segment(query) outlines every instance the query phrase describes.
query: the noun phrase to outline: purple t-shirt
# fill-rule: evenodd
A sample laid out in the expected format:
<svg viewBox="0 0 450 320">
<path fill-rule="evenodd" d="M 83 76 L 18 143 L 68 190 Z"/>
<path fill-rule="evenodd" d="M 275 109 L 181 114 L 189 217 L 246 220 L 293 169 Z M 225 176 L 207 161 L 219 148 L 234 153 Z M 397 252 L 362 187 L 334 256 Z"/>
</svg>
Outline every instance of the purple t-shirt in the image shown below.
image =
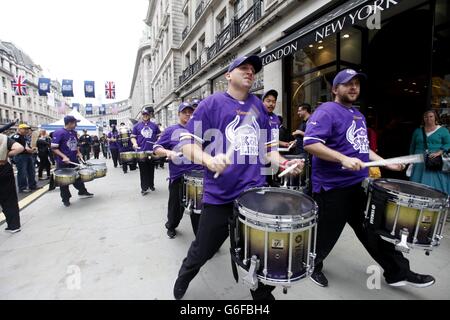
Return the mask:
<svg viewBox="0 0 450 320">
<path fill-rule="evenodd" d="M 172 150 L 176 152 L 180 152 L 179 143 L 181 133 L 186 131 L 184 126 L 180 124 L 176 124 L 165 129 L 163 134 L 160 137 L 154 146 L 154 150 L 162 147 L 168 150 Z M 204 170 L 204 167 L 201 165 L 195 164 L 183 156 L 182 156 L 175 159 L 175 162 L 171 160 L 169 164 L 170 182 L 172 182 L 180 177 L 185 173 L 194 170 Z"/>
<path fill-rule="evenodd" d="M 272 136 L 274 140 L 279 141 L 279 128 L 281 124 L 280 120 L 277 115 L 273 113 L 269 113 L 269 124 L 271 128 L 272 132 Z"/>
<path fill-rule="evenodd" d="M 141 121 L 134 126 L 132 132 L 132 137 L 136 138 L 138 146 L 140 147 L 139 151 L 152 151 L 155 143 L 157 139 L 157 135 L 161 133 L 159 128 L 153 121 L 143 122 Z"/>
<path fill-rule="evenodd" d="M 203 202 L 210 204 L 223 204 L 233 202 L 244 190 L 265 185 L 266 176 L 262 175 L 264 165 L 265 154 L 271 151 L 277 142 L 272 140 L 268 114 L 260 99 L 250 93 L 245 101 L 238 101 L 226 93 L 216 93 L 200 102 L 186 128 L 188 133 L 182 135 L 180 144 L 194 143 L 194 140 L 202 143 L 203 150 L 213 156 L 219 153 L 226 153 L 227 146 L 234 145 L 232 162 L 218 178 L 214 179 L 214 172 L 205 169 Z M 247 113 L 251 116 L 246 117 Z"/>
<path fill-rule="evenodd" d="M 365 162 L 369 161 L 369 142 L 367 134 L 367 128 L 364 116 L 355 107 L 349 108 L 335 102 L 328 102 L 321 105 L 312 115 L 308 120 L 304 138 L 304 146 L 310 145 L 316 143 L 322 143 L 326 146 L 347 156 L 358 158 Z M 341 163 L 327 161 L 314 156 L 312 163 L 312 176 L 313 192 L 317 193 L 323 190 L 327 191 L 331 189 L 347 187 L 362 182 L 368 175 L 368 168 L 358 171 L 343 169 Z"/>
<path fill-rule="evenodd" d="M 113 138 L 117 140 L 115 141 L 109 141 L 109 148 L 112 149 L 118 149 L 119 147 L 117 139 L 119 138 L 119 134 L 118 131 L 113 132 L 112 130 L 111 132 L 109 132 L 107 136 L 109 140 L 110 139 Z"/>
<path fill-rule="evenodd" d="M 53 138 L 51 144 L 52 148 L 58 149 L 65 155 L 70 159 L 70 161 L 78 163 L 77 155 L 78 149 L 78 141 L 77 134 L 75 130 L 68 130 L 64 128 L 56 130 L 53 134 Z M 56 161 L 59 166 L 63 164 L 62 158 L 56 155 L 55 154 Z"/>
</svg>

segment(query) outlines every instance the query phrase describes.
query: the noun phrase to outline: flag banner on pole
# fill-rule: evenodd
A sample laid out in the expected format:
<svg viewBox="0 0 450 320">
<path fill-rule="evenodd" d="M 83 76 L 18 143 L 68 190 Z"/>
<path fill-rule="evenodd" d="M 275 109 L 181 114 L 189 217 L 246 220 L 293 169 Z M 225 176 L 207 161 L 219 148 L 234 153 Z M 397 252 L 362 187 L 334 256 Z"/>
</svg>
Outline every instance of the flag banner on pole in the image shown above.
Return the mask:
<svg viewBox="0 0 450 320">
<path fill-rule="evenodd" d="M 115 99 L 115 82 L 111 81 L 106 81 L 105 84 L 105 95 L 106 99 Z"/>
<path fill-rule="evenodd" d="M 39 78 L 38 83 L 38 90 L 39 96 L 47 96 L 48 93 L 50 93 L 50 79 L 48 78 Z"/>
<path fill-rule="evenodd" d="M 48 93 L 47 96 L 47 105 L 53 107 L 57 106 L 55 104 L 55 94 L 53 93 Z"/>
<path fill-rule="evenodd" d="M 99 115 L 106 115 L 106 108 L 105 104 L 101 104 L 103 105 L 99 106 Z"/>
<path fill-rule="evenodd" d="M 86 98 L 95 98 L 95 82 L 93 81 L 84 81 L 85 95 Z"/>
<path fill-rule="evenodd" d="M 92 104 L 86 104 L 85 110 L 85 114 L 88 115 L 88 114 L 91 115 L 93 114 L 93 108 Z"/>
<path fill-rule="evenodd" d="M 14 78 L 14 80 L 10 83 L 12 83 L 12 87 L 16 96 L 21 96 L 27 95 L 27 89 L 26 80 L 24 76 L 20 75 L 19 76 Z"/>
<path fill-rule="evenodd" d="M 74 96 L 73 89 L 73 80 L 62 79 L 62 96 L 65 97 L 72 97 Z"/>
<path fill-rule="evenodd" d="M 80 104 L 78 103 L 72 103 L 72 110 L 75 110 L 79 112 L 80 110 Z"/>
</svg>

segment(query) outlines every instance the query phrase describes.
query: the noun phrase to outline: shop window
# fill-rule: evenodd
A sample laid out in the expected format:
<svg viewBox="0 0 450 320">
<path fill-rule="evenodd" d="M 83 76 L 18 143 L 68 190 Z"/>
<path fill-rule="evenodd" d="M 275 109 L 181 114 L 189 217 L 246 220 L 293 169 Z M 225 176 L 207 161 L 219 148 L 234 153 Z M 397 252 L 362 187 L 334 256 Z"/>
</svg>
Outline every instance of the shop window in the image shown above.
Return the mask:
<svg viewBox="0 0 450 320">
<path fill-rule="evenodd" d="M 340 58 L 341 62 L 350 65 L 361 65 L 361 46 L 362 40 L 361 31 L 355 28 L 350 28 L 343 31 L 338 35 L 340 38 Z"/>
</svg>

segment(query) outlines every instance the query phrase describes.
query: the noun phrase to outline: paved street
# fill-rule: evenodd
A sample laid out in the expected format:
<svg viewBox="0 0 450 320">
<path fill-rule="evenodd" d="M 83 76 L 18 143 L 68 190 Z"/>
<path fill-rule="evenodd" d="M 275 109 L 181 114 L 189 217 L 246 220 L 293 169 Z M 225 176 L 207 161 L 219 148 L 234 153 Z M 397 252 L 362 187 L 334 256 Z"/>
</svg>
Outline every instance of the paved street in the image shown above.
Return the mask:
<svg viewBox="0 0 450 320">
<path fill-rule="evenodd" d="M 172 287 L 181 263 L 193 238 L 189 217 L 185 216 L 180 226 L 178 236 L 174 239 L 167 239 L 164 227 L 168 192 L 166 179 L 168 170 L 156 170 L 156 191 L 144 196 L 140 196 L 139 171 L 133 171 L 124 175 L 120 168 L 113 168 L 109 160 L 108 176 L 91 182 L 86 187 L 96 195 L 91 199 L 79 199 L 72 186 L 72 207 L 64 208 L 59 196 L 59 189 L 48 192 L 23 210 L 21 214 L 23 229 L 17 234 L 0 233 L 0 299 L 173 299 Z M 450 251 L 449 226 L 440 247 L 428 256 L 417 250 L 410 254 L 412 269 L 417 272 L 433 274 L 438 281 L 434 286 L 424 289 L 407 288 L 389 288 L 382 279 L 380 289 L 369 290 L 366 285 L 367 277 L 366 268 L 374 262 L 358 242 L 351 229 L 346 229 L 327 261 L 324 271 L 328 277 L 330 284 L 329 288 L 320 288 L 307 279 L 297 283 L 285 296 L 280 288 L 275 290 L 276 299 L 447 299 L 450 295 Z M 247 287 L 233 282 L 227 241 L 213 259 L 208 262 L 191 284 L 184 299 L 219 299 L 246 300 L 251 298 Z M 81 275 L 79 288 L 73 286 L 73 275 L 79 270 Z"/>
</svg>

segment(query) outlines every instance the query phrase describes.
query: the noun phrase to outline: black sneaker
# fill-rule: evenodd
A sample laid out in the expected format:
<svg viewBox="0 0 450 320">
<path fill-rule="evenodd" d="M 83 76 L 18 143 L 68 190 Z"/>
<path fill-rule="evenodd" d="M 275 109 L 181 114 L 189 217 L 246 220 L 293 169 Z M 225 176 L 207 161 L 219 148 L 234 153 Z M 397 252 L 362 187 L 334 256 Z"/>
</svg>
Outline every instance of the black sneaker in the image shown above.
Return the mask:
<svg viewBox="0 0 450 320">
<path fill-rule="evenodd" d="M 150 187 L 151 192 L 152 191 L 155 191 L 155 188 L 154 187 Z"/>
<path fill-rule="evenodd" d="M 141 190 L 141 195 L 143 196 L 149 193 L 149 191 L 147 190 Z"/>
<path fill-rule="evenodd" d="M 435 279 L 433 276 L 429 275 L 424 275 L 415 273 L 411 271 L 409 271 L 407 275 L 406 279 L 395 282 L 390 282 L 392 283 L 386 282 L 391 286 L 398 287 L 402 286 L 409 285 L 420 288 L 424 288 L 432 285 L 435 283 Z"/>
<path fill-rule="evenodd" d="M 19 190 L 19 193 L 29 193 L 32 191 L 28 189 L 22 189 L 24 190 Z"/>
<path fill-rule="evenodd" d="M 63 203 L 65 207 L 69 207 L 71 205 L 69 201 L 63 201 Z"/>
<path fill-rule="evenodd" d="M 79 192 L 78 195 L 82 198 L 91 198 L 95 195 L 94 194 L 90 193 L 87 191 L 83 192 Z"/>
<path fill-rule="evenodd" d="M 184 295 L 189 285 L 189 282 L 186 283 L 186 282 L 182 280 L 178 277 L 175 283 L 173 291 L 174 296 L 176 300 L 180 300 Z"/>
<path fill-rule="evenodd" d="M 319 286 L 322 287 L 327 287 L 328 285 L 328 281 L 323 272 L 319 271 L 315 271 L 311 274 L 310 279 Z"/>
<path fill-rule="evenodd" d="M 176 230 L 172 229 L 168 229 L 167 232 L 167 236 L 171 239 L 173 239 L 176 235 Z"/>
<path fill-rule="evenodd" d="M 13 229 L 8 227 L 5 229 L 5 233 L 6 232 L 13 234 L 21 231 L 21 228 L 20 227 L 15 229 Z"/>
</svg>

